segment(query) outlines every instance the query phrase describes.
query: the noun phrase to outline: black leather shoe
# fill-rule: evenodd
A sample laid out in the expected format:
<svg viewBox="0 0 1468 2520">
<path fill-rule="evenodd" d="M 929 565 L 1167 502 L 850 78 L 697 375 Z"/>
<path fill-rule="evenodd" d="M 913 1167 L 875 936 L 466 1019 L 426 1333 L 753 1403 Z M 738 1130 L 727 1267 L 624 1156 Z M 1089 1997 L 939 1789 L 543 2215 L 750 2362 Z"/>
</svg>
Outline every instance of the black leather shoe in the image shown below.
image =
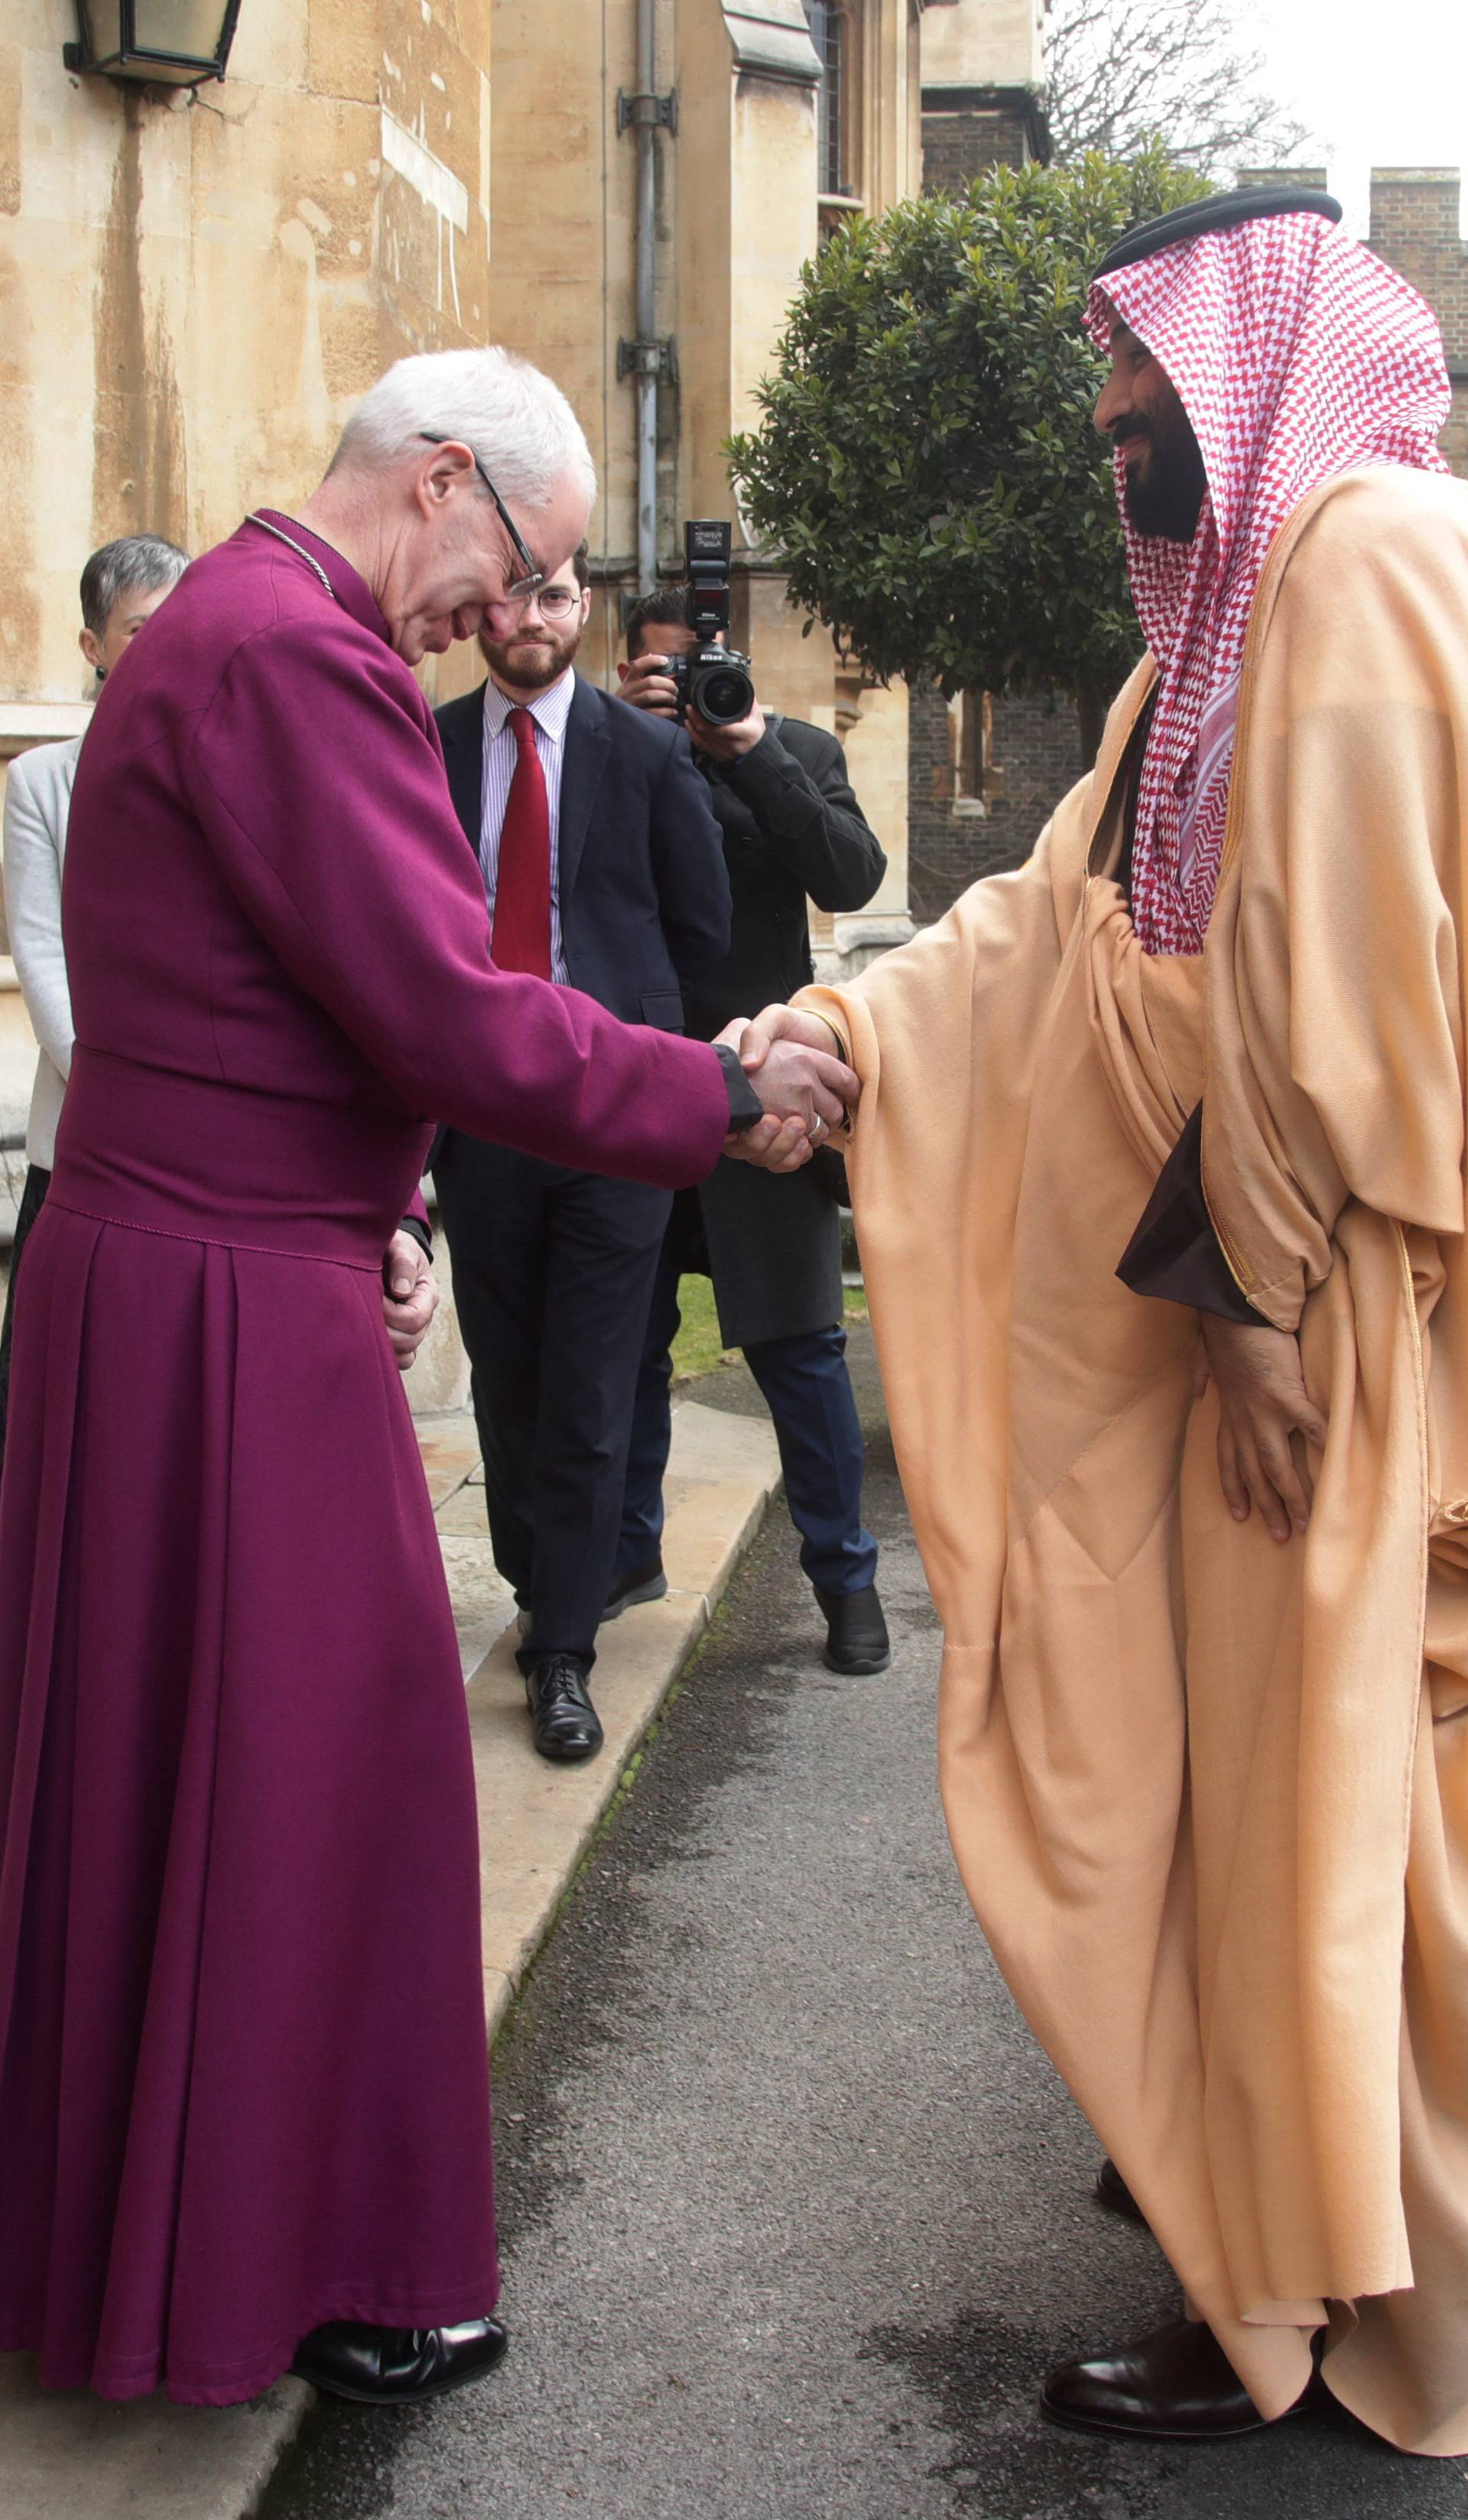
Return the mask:
<svg viewBox="0 0 1468 2520">
<path fill-rule="evenodd" d="M 1267 2419 L 1261 2414 L 1207 2325 L 1182 2318 L 1156 2329 L 1111 2357 L 1073 2362 L 1053 2369 L 1040 2388 L 1041 2413 L 1056 2423 L 1112 2436 L 1181 2442 L 1226 2440 L 1263 2428 Z M 1324 2388 L 1316 2377 L 1288 2413 L 1301 2412 Z"/>
<path fill-rule="evenodd" d="M 1108 2209 L 1147 2228 L 1145 2216 L 1115 2164 L 1110 2158 L 1105 2158 L 1098 2172 L 1094 2185 L 1096 2200 Z"/>
<path fill-rule="evenodd" d="M 602 1617 L 604 1623 L 616 1619 L 628 1607 L 665 1598 L 668 1590 L 667 1579 L 661 1558 L 639 1568 L 622 1570 L 615 1575 L 608 1594 Z"/>
<path fill-rule="evenodd" d="M 360 2404 L 404 2405 L 435 2397 L 486 2376 L 504 2355 L 508 2341 L 506 2330 L 497 2320 L 487 2318 L 451 2326 L 404 2329 L 337 2320 L 315 2327 L 298 2345 L 292 2370 L 328 2395 Z"/>
<path fill-rule="evenodd" d="M 831 1594 L 816 1586 L 816 1600 L 827 1622 L 828 1638 L 823 1659 L 827 1668 L 846 1675 L 872 1676 L 887 1669 L 891 1660 L 890 1638 L 875 1585 L 849 1594 Z"/>
<path fill-rule="evenodd" d="M 537 1661 L 526 1675 L 527 1699 L 531 1717 L 534 1744 L 540 1754 L 551 1761 L 573 1762 L 591 1758 L 603 1746 L 604 1732 L 586 1688 L 586 1673 L 573 1657 L 556 1654 Z"/>
</svg>

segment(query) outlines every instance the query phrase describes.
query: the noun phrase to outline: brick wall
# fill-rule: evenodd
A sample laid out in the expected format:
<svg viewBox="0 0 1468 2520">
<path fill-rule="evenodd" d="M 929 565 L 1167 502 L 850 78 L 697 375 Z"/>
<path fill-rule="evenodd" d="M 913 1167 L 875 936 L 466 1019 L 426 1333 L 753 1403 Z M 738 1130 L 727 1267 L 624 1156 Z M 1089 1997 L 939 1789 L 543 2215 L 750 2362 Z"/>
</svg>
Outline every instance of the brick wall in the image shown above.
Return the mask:
<svg viewBox="0 0 1468 2520">
<path fill-rule="evenodd" d="M 982 800 L 959 795 L 955 716 L 935 684 L 911 690 L 909 724 L 909 901 L 913 919 L 921 923 L 939 918 L 976 878 L 1023 863 L 1061 796 L 1082 773 L 1079 729 L 1074 706 L 1066 696 L 1047 694 L 992 700 L 986 753 L 986 793 Z"/>
<path fill-rule="evenodd" d="M 956 763 L 950 711 L 937 684 L 912 683 L 909 688 L 908 750 L 908 899 L 912 919 L 921 924 L 940 917 L 979 870 L 964 854 L 973 848 L 967 820 L 955 817 Z"/>
<path fill-rule="evenodd" d="M 931 89 L 925 96 L 922 127 L 924 190 L 931 193 L 964 191 L 977 174 L 997 165 L 1021 166 L 1028 162 L 1031 155 L 1024 115 L 1010 107 L 954 110 L 930 105 Z"/>
<path fill-rule="evenodd" d="M 1453 410 L 1441 443 L 1454 471 L 1468 478 L 1468 244 L 1459 237 L 1460 176 L 1456 168 L 1376 168 L 1371 173 L 1369 247 L 1401 273 L 1433 306 L 1442 327 L 1448 369 L 1453 382 Z"/>
</svg>

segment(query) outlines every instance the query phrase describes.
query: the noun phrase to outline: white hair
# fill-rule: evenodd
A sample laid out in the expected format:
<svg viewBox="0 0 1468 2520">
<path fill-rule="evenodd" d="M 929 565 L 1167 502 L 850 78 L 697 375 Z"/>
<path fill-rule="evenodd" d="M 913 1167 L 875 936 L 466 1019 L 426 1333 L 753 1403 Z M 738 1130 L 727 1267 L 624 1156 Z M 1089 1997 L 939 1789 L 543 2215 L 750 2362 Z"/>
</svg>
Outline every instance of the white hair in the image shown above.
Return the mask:
<svg viewBox="0 0 1468 2520">
<path fill-rule="evenodd" d="M 383 465 L 393 462 L 430 435 L 463 442 L 479 456 L 504 498 L 531 511 L 544 506 L 558 481 L 573 474 L 591 501 L 597 492 L 595 468 L 583 430 L 562 389 L 528 362 L 501 346 L 427 353 L 400 358 L 368 392 L 344 429 L 329 470 L 349 464 Z"/>
</svg>

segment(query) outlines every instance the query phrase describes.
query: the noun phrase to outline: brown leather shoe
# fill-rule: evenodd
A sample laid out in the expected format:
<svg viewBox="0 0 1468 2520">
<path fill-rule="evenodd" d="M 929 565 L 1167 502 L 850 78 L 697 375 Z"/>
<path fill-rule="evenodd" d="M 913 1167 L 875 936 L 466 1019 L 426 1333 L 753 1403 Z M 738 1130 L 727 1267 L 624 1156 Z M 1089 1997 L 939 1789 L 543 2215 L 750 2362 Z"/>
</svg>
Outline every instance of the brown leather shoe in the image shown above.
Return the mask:
<svg viewBox="0 0 1468 2520">
<path fill-rule="evenodd" d="M 1181 2318 L 1158 2328 L 1110 2357 L 1072 2362 L 1053 2369 L 1042 2385 L 1039 2402 L 1042 2413 L 1054 2422 L 1106 2435 L 1166 2441 L 1202 2442 L 1229 2439 L 1262 2428 L 1266 2424 L 1207 2325 Z M 1308 2387 L 1290 2413 L 1300 2411 L 1313 2392 Z"/>
<path fill-rule="evenodd" d="M 1108 2156 L 1103 2161 L 1095 2179 L 1094 2191 L 1097 2201 L 1108 2209 L 1147 2228 L 1145 2216 L 1115 2163 Z"/>
</svg>

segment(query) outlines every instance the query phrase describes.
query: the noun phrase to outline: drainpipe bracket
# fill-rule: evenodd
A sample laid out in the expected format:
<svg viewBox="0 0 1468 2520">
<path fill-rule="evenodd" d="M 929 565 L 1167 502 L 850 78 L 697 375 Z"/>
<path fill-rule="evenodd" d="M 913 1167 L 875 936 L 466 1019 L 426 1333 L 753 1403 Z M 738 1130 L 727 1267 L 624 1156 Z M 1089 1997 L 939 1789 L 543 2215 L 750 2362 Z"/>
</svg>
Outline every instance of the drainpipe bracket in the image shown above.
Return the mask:
<svg viewBox="0 0 1468 2520">
<path fill-rule="evenodd" d="M 622 382 L 629 376 L 641 377 L 648 376 L 665 380 L 673 386 L 679 382 L 675 340 L 670 337 L 665 339 L 619 339 L 618 345 L 617 372 L 618 381 Z"/>
<path fill-rule="evenodd" d="M 678 125 L 677 94 L 675 89 L 664 94 L 649 92 L 619 90 L 617 98 L 617 131 L 619 136 L 628 129 L 648 129 L 666 128 L 671 135 L 676 136 Z"/>
</svg>

